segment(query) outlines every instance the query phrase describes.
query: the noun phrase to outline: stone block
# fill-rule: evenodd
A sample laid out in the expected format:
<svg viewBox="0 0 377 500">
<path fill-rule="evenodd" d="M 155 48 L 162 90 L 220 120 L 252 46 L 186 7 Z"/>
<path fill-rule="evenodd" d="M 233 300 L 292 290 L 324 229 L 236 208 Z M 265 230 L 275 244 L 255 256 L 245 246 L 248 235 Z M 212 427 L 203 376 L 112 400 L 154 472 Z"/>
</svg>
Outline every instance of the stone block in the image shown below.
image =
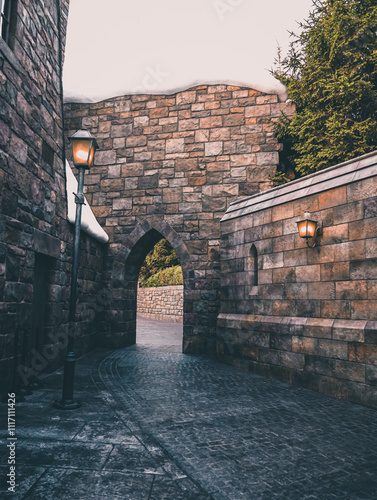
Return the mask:
<svg viewBox="0 0 377 500">
<path fill-rule="evenodd" d="M 245 119 L 243 115 L 244 114 L 231 114 L 229 115 L 224 115 L 222 121 L 223 126 L 226 127 L 234 127 L 243 125 L 245 123 Z"/>
<path fill-rule="evenodd" d="M 112 125 L 111 128 L 111 138 L 122 138 L 130 136 L 132 133 L 132 124 L 124 124 L 120 125 Z"/>
<path fill-rule="evenodd" d="M 348 240 L 348 224 L 341 224 L 336 226 L 326 227 L 323 229 L 323 233 L 320 237 L 321 241 L 321 245 L 328 245 L 336 243 L 340 243 Z"/>
<path fill-rule="evenodd" d="M 334 261 L 345 261 L 365 259 L 366 255 L 366 244 L 365 240 L 358 240 L 356 241 L 350 241 L 342 243 L 337 244 L 333 246 L 334 252 Z"/>
<path fill-rule="evenodd" d="M 259 105 L 249 106 L 245 107 L 245 117 L 247 118 L 251 118 L 265 116 L 269 116 L 271 112 L 271 108 L 269 104 L 262 104 L 264 105 Z"/>
<path fill-rule="evenodd" d="M 349 263 L 350 269 L 350 278 L 353 280 L 377 279 L 377 259 L 366 259 L 362 260 L 356 260 Z"/>
<path fill-rule="evenodd" d="M 377 346 L 377 321 L 367 321 L 364 332 L 365 343 L 372 344 L 376 344 Z"/>
<path fill-rule="evenodd" d="M 220 116 L 209 116 L 211 117 L 201 118 L 199 121 L 199 128 L 201 129 L 222 127 L 223 123 L 223 118 Z"/>
<path fill-rule="evenodd" d="M 287 267 L 293 267 L 305 265 L 307 264 L 307 249 L 305 248 L 303 249 L 299 249 L 295 250 L 287 251 L 284 252 L 284 266 Z"/>
<path fill-rule="evenodd" d="M 27 146 L 23 140 L 16 135 L 12 133 L 11 140 L 9 150 L 9 154 L 14 157 L 17 161 L 23 165 L 27 162 L 26 161 L 28 154 L 28 150 Z"/>
<path fill-rule="evenodd" d="M 290 300 L 307 300 L 308 298 L 308 284 L 304 283 L 295 283 L 285 282 L 285 294 L 287 299 Z M 275 273 L 275 269 L 274 272 Z"/>
<path fill-rule="evenodd" d="M 176 102 L 177 106 L 182 104 L 195 103 L 196 101 L 196 95 L 197 95 L 196 91 L 186 91 L 178 94 L 177 94 L 176 98 Z"/>
<path fill-rule="evenodd" d="M 321 281 L 341 281 L 350 279 L 350 262 L 335 262 L 333 263 L 328 263 L 320 264 L 320 275 Z"/>
<path fill-rule="evenodd" d="M 255 155 L 253 154 L 239 154 L 235 155 L 231 155 L 230 157 L 231 167 L 246 166 L 255 164 Z"/>
<path fill-rule="evenodd" d="M 292 336 L 290 335 L 283 335 L 274 333 L 270 333 L 270 345 L 271 349 L 275 349 L 279 350 L 290 351 L 292 350 Z"/>
<path fill-rule="evenodd" d="M 364 342 L 364 331 L 367 321 L 343 320 L 338 319 L 334 321 L 332 329 L 332 338 L 336 340 L 344 340 L 350 342 L 354 341 L 359 342 Z"/>
<path fill-rule="evenodd" d="M 320 269 L 320 265 L 305 265 L 303 266 L 297 266 L 296 269 L 296 281 L 299 282 L 316 282 L 321 281 Z"/>
<path fill-rule="evenodd" d="M 176 159 L 175 164 L 175 168 L 176 172 L 190 172 L 197 171 L 198 169 L 198 162 L 197 158 L 187 158 L 183 159 Z"/>
<path fill-rule="evenodd" d="M 366 365 L 365 368 L 365 379 L 366 383 L 375 386 L 377 386 L 377 366 L 371 365 Z"/>
<path fill-rule="evenodd" d="M 144 136 L 131 136 L 126 138 L 126 147 L 128 148 L 141 147 L 146 145 L 147 143 L 147 138 Z"/>
<path fill-rule="evenodd" d="M 315 356 L 306 356 L 305 369 L 309 372 L 329 376 L 329 377 L 333 376 L 345 380 L 352 380 L 358 382 L 365 382 L 364 368 L 360 365 L 346 361 Z"/>
<path fill-rule="evenodd" d="M 283 225 L 282 221 L 278 221 L 268 224 L 266 224 L 263 228 L 262 233 L 263 239 L 273 238 L 275 237 L 282 236 L 283 232 Z"/>
<path fill-rule="evenodd" d="M 365 255 L 366 259 L 377 258 L 377 238 L 370 238 L 365 241 Z M 363 255 L 362 255 L 358 258 L 362 258 L 365 256 Z"/>
<path fill-rule="evenodd" d="M 132 199 L 130 198 L 118 198 L 113 200 L 113 210 L 128 210 L 132 208 Z"/>
<path fill-rule="evenodd" d="M 219 238 L 220 236 L 220 226 L 219 222 L 215 221 L 199 221 L 199 238 Z"/>
<path fill-rule="evenodd" d="M 263 309 L 265 308 L 269 314 L 273 314 L 277 316 L 293 316 L 295 313 L 294 309 L 295 303 L 291 301 L 285 300 L 281 300 L 277 301 L 265 301 L 261 303 L 260 313 L 264 315 Z M 268 309 L 272 308 L 272 312 Z"/>
<path fill-rule="evenodd" d="M 111 165 L 116 163 L 116 151 L 114 150 L 110 150 L 106 151 L 97 151 L 95 157 L 95 165 Z"/>
<path fill-rule="evenodd" d="M 351 319 L 351 306 L 350 301 L 344 300 L 332 300 L 328 301 L 324 300 L 321 300 L 321 316 L 324 318 L 332 318 Z"/>
<path fill-rule="evenodd" d="M 317 355 L 318 347 L 318 339 L 313 338 L 305 337 L 292 336 L 292 352 L 300 353 L 302 354 Z"/>
<path fill-rule="evenodd" d="M 347 203 L 347 189 L 345 185 L 341 187 L 320 193 L 318 195 L 319 210 L 321 210 L 332 207 L 345 204 Z"/>
<path fill-rule="evenodd" d="M 263 269 L 268 269 L 279 268 L 283 267 L 284 263 L 283 262 L 283 254 L 282 252 L 280 253 L 269 254 L 263 255 Z"/>
<path fill-rule="evenodd" d="M 296 268 L 294 267 L 285 267 L 283 268 L 277 269 L 273 269 L 273 282 L 276 283 L 295 283 L 296 281 Z"/>
<path fill-rule="evenodd" d="M 336 291 L 336 300 L 364 300 L 368 298 L 367 283 L 366 281 L 358 281 L 352 280 L 354 281 L 340 281 L 335 283 Z"/>
<path fill-rule="evenodd" d="M 200 129 L 199 128 L 199 119 L 188 119 L 182 120 L 181 118 L 178 123 L 179 131 L 196 130 Z"/>
<path fill-rule="evenodd" d="M 257 152 L 256 154 L 255 152 L 256 164 L 259 166 L 261 166 L 278 165 L 279 161 L 279 153 L 277 152 Z"/>
<path fill-rule="evenodd" d="M 349 361 L 373 365 L 377 365 L 377 345 L 373 344 L 366 344 L 355 342 L 349 343 L 349 358 L 348 356 Z"/>
<path fill-rule="evenodd" d="M 350 183 L 347 187 L 347 196 L 348 202 L 352 202 L 369 198 L 376 196 L 377 185 L 377 181 L 376 176 L 365 179 L 356 182 Z"/>
<path fill-rule="evenodd" d="M 172 153 L 179 153 L 184 152 L 185 143 L 185 139 L 183 138 L 178 138 L 176 139 L 167 139 L 166 144 L 166 152 L 167 154 Z"/>
<path fill-rule="evenodd" d="M 334 319 L 312 318 L 308 318 L 303 328 L 303 335 L 307 337 L 320 338 L 325 338 L 332 339 L 332 327 L 334 323 Z"/>
<path fill-rule="evenodd" d="M 209 142 L 205 143 L 205 156 L 214 156 L 221 155 L 223 150 L 223 143 L 219 141 L 217 142 Z"/>
<path fill-rule="evenodd" d="M 364 218 L 372 218 L 377 217 L 377 197 L 372 197 L 374 198 L 369 198 L 364 200 Z"/>
<path fill-rule="evenodd" d="M 339 224 L 346 223 L 358 220 L 363 219 L 363 201 L 358 201 L 353 203 L 348 203 L 344 205 L 338 206 L 333 208 L 333 220 L 335 225 Z"/>
<path fill-rule="evenodd" d="M 351 303 L 351 315 L 352 319 L 360 319 L 373 320 L 377 320 L 377 300 L 353 300 Z"/>
<path fill-rule="evenodd" d="M 331 245 L 321 246 L 322 241 L 320 239 L 320 245 L 312 249 L 308 249 L 307 254 L 307 258 L 308 264 L 318 264 L 323 263 L 334 262 L 335 258 L 335 245 Z"/>
<path fill-rule="evenodd" d="M 158 108 L 150 109 L 149 114 L 150 119 L 163 118 L 169 116 L 169 108 L 167 107 L 160 107 Z"/>
<path fill-rule="evenodd" d="M 332 282 L 314 282 L 308 284 L 308 298 L 318 300 L 334 300 L 336 297 L 335 288 L 335 284 Z"/>
<path fill-rule="evenodd" d="M 358 240 L 368 238 L 375 238 L 377 235 L 377 218 L 371 218 L 349 223 L 349 239 L 350 241 L 354 240 Z"/>
</svg>

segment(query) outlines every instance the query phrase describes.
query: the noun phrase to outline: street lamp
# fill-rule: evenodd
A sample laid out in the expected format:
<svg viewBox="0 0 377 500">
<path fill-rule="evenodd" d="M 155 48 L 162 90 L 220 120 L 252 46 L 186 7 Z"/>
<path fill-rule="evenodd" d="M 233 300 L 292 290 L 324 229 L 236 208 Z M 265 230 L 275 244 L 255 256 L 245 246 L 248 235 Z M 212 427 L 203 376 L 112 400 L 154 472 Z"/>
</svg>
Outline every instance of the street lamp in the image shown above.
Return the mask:
<svg viewBox="0 0 377 500">
<path fill-rule="evenodd" d="M 93 166 L 95 152 L 98 147 L 96 140 L 91 135 L 88 131 L 80 130 L 70 138 L 72 147 L 74 165 L 78 168 L 79 173 L 77 194 L 73 193 L 75 197 L 76 209 L 72 271 L 71 278 L 71 291 L 69 307 L 69 326 L 70 330 L 68 339 L 67 352 L 64 365 L 64 371 L 62 397 L 61 401 L 55 401 L 54 406 L 59 409 L 76 409 L 81 406 L 81 402 L 73 401 L 73 392 L 75 365 L 74 342 L 74 333 L 73 324 L 75 320 L 76 307 L 78 266 L 82 205 L 85 204 L 83 190 L 85 170 Z"/>
<path fill-rule="evenodd" d="M 302 218 L 296 221 L 300 237 L 306 240 L 307 247 L 315 247 L 315 242 L 316 236 L 322 233 L 322 222 L 315 220 L 307 210 Z"/>
</svg>

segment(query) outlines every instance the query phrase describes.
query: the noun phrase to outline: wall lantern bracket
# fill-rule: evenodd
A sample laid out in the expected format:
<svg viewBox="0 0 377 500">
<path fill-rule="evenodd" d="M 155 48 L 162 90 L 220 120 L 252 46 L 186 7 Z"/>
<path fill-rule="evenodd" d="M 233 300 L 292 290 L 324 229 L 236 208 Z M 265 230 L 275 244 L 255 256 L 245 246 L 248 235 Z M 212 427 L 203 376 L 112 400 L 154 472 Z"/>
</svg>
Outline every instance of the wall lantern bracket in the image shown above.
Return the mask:
<svg viewBox="0 0 377 500">
<path fill-rule="evenodd" d="M 306 243 L 308 247 L 312 248 L 316 246 L 316 237 L 322 234 L 323 228 L 322 221 L 317 221 L 307 210 L 303 216 L 304 217 L 296 221 L 300 237 L 306 240 Z"/>
</svg>

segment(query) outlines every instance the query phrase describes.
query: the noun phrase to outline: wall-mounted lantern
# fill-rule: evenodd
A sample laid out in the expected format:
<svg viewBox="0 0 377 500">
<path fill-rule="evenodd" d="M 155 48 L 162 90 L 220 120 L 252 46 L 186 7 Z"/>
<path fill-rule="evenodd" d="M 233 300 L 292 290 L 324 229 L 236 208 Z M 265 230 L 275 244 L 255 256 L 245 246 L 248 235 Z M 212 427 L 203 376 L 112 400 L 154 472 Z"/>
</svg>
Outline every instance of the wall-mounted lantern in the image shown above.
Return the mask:
<svg viewBox="0 0 377 500">
<path fill-rule="evenodd" d="M 322 233 L 322 222 L 314 219 L 308 211 L 306 211 L 302 219 L 297 220 L 297 224 L 300 237 L 306 240 L 307 247 L 314 247 L 315 245 L 316 236 Z"/>
</svg>

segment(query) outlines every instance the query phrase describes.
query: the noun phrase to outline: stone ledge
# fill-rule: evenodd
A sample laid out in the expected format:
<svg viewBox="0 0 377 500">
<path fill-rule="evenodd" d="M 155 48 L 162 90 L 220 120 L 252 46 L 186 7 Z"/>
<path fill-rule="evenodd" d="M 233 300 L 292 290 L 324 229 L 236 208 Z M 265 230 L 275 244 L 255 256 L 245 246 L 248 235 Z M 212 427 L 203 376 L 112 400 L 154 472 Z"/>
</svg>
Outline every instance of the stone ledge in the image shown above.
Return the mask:
<svg viewBox="0 0 377 500">
<path fill-rule="evenodd" d="M 377 343 L 377 321 L 333 319 L 277 316 L 270 316 L 220 313 L 217 318 L 217 327 L 245 330 L 245 329 L 256 330 L 260 332 L 278 333 L 282 335 L 289 335 L 330 339 L 337 341 L 354 342 L 363 342 L 372 344 Z"/>
<path fill-rule="evenodd" d="M 345 162 L 285 184 L 234 202 L 230 206 L 221 221 L 226 221 L 289 202 L 338 187 L 342 186 L 377 175 L 377 152 L 373 152 Z"/>
</svg>

